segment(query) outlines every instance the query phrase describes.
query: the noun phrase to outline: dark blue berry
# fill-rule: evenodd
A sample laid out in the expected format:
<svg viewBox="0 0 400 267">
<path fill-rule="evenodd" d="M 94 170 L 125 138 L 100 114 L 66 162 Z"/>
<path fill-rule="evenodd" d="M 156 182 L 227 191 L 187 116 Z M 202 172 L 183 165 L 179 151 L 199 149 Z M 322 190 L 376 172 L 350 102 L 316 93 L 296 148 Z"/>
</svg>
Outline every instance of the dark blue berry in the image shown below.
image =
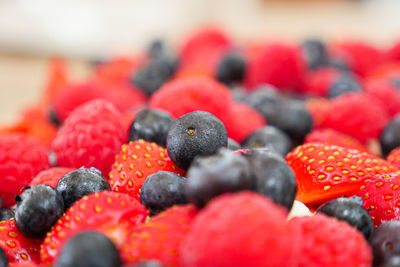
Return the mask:
<svg viewBox="0 0 400 267">
<path fill-rule="evenodd" d="M 50 108 L 49 113 L 49 121 L 54 125 L 58 127 L 62 124 L 54 109 L 55 108 Z"/>
<path fill-rule="evenodd" d="M 330 58 L 327 63 L 327 66 L 343 71 L 347 72 L 350 71 L 350 68 L 347 62 L 342 59 L 336 58 Z"/>
<path fill-rule="evenodd" d="M 3 249 L 0 246 L 0 267 L 7 267 L 8 265 L 8 261 L 7 256 Z"/>
<path fill-rule="evenodd" d="M 297 186 L 294 173 L 288 165 L 285 159 L 281 155 L 274 151 L 269 149 L 255 149 L 243 154 L 249 163 L 252 174 L 255 180 L 255 185 L 254 189 L 255 191 L 268 197 L 278 204 L 283 206 L 289 211 L 293 205 L 293 204 L 297 190 Z"/>
<path fill-rule="evenodd" d="M 397 115 L 387 124 L 380 136 L 380 144 L 382 153 L 385 158 L 391 151 L 400 146 L 400 115 Z"/>
<path fill-rule="evenodd" d="M 374 261 L 373 262 L 374 266 L 381 266 L 389 259 L 394 256 L 400 256 L 400 221 L 387 221 L 389 222 L 384 222 L 379 226 L 375 230 L 371 236 L 369 240 L 370 245 L 371 245 L 374 257 Z"/>
<path fill-rule="evenodd" d="M 13 209 L 5 208 L 0 208 L 0 221 L 7 220 L 11 219 L 15 217 L 15 211 Z"/>
<path fill-rule="evenodd" d="M 247 96 L 247 93 L 245 89 L 240 86 L 234 86 L 230 87 L 233 97 L 234 101 L 239 101 L 244 102 Z"/>
<path fill-rule="evenodd" d="M 187 201 L 184 193 L 185 179 L 178 175 L 174 173 L 165 171 L 160 171 L 149 176 L 144 183 L 141 189 L 140 196 L 142 204 L 154 215 L 174 205 L 185 204 L 187 203 Z"/>
<path fill-rule="evenodd" d="M 41 185 L 36 185 L 26 189 L 23 193 L 15 197 L 17 206 L 15 213 L 15 220 L 18 230 L 27 237 L 38 238 L 44 237 L 51 228 L 64 213 L 64 203 L 61 194 L 48 185 L 40 184 Z"/>
<path fill-rule="evenodd" d="M 202 207 L 213 198 L 219 195 L 229 192 L 235 192 L 250 189 L 253 183 L 252 175 L 251 173 L 249 164 L 245 158 L 226 149 L 222 148 L 215 154 L 196 158 L 191 165 L 187 174 L 187 181 L 185 191 L 187 199 L 198 207 Z"/>
<path fill-rule="evenodd" d="M 387 259 L 382 266 L 383 267 L 399 267 L 400 265 L 400 255 L 394 255 L 396 256 L 392 256 Z"/>
<path fill-rule="evenodd" d="M 152 41 L 148 49 L 149 56 L 152 58 L 159 58 L 165 56 L 166 54 L 167 53 L 165 44 L 163 40 L 159 39 Z"/>
<path fill-rule="evenodd" d="M 117 249 L 113 242 L 103 234 L 96 232 L 86 231 L 78 234 L 73 237 L 64 245 L 58 258 L 55 263 L 55 267 L 118 267 L 122 266 L 122 261 Z"/>
<path fill-rule="evenodd" d="M 321 67 L 325 65 L 327 61 L 327 57 L 326 52 L 325 45 L 321 40 L 317 39 L 308 39 L 302 43 L 302 48 L 305 60 L 306 61 L 309 68 L 310 69 L 315 69 L 319 67 Z"/>
<path fill-rule="evenodd" d="M 241 147 L 239 143 L 238 143 L 234 140 L 230 138 L 228 138 L 227 148 L 230 150 L 235 151 L 241 149 Z"/>
<path fill-rule="evenodd" d="M 66 211 L 69 208 L 78 200 L 84 196 L 92 193 L 111 189 L 108 183 L 104 178 L 99 170 L 93 167 L 87 168 L 82 167 L 79 169 L 68 173 L 61 178 L 58 183 L 56 189 L 62 196 L 64 200 L 64 206 Z"/>
<path fill-rule="evenodd" d="M 292 147 L 292 143 L 288 135 L 275 126 L 266 126 L 249 135 L 242 143 L 242 147 L 250 149 L 255 148 L 266 148 L 271 149 L 275 151 L 284 156 L 291 151 Z"/>
<path fill-rule="evenodd" d="M 171 124 L 174 120 L 169 114 L 163 111 L 159 110 L 146 109 L 137 113 L 137 114 L 129 129 L 129 141 L 132 141 L 142 139 L 149 142 L 154 142 L 163 147 L 166 147 L 166 140 L 169 128 Z"/>
<path fill-rule="evenodd" d="M 174 121 L 171 126 L 167 136 L 167 151 L 172 161 L 180 168 L 186 170 L 192 161 L 197 156 L 201 156 L 215 153 L 220 147 L 226 147 L 228 138 L 226 129 L 223 123 L 216 117 L 210 113 L 202 111 L 197 111 L 186 114 Z"/>
<path fill-rule="evenodd" d="M 123 267 L 163 267 L 163 265 L 157 261 L 155 260 L 152 260 L 148 261 L 142 262 L 135 264 L 124 265 Z"/>
<path fill-rule="evenodd" d="M 361 204 L 353 199 L 350 199 L 342 197 L 330 201 L 318 208 L 317 212 L 323 213 L 329 216 L 334 217 L 347 222 L 351 225 L 358 229 L 363 234 L 367 240 L 373 231 L 373 221 L 370 215 L 367 210 L 363 208 L 362 204 Z"/>
<path fill-rule="evenodd" d="M 241 82 L 244 78 L 246 67 L 246 63 L 243 56 L 238 53 L 234 52 L 233 53 L 229 53 L 222 58 L 217 67 L 217 80 L 225 84 L 229 85 L 236 82 Z"/>
<path fill-rule="evenodd" d="M 358 92 L 362 90 L 360 85 L 356 80 L 355 78 L 350 75 L 346 74 L 344 75 L 340 75 L 338 79 L 332 83 L 332 84 L 329 89 L 328 93 L 328 97 L 330 98 L 334 98 L 341 95 L 346 94 L 344 93 Z"/>
</svg>

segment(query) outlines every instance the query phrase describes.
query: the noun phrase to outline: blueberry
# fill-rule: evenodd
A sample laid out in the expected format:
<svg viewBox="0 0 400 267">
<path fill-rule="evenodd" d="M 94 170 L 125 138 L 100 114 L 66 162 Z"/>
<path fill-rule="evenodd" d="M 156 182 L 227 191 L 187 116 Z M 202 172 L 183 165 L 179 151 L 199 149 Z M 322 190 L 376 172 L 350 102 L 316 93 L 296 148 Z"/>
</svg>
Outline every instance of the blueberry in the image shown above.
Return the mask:
<svg viewBox="0 0 400 267">
<path fill-rule="evenodd" d="M 64 200 L 64 204 L 65 210 L 69 209 L 75 202 L 84 196 L 92 193 L 111 189 L 108 183 L 104 178 L 99 170 L 93 167 L 87 168 L 82 167 L 79 169 L 68 173 L 61 178 L 58 183 L 56 189 L 62 196 Z"/>
<path fill-rule="evenodd" d="M 63 247 L 57 260 L 56 259 L 55 267 L 88 267 L 92 266 L 101 267 L 117 267 L 122 266 L 122 261 L 117 249 L 113 242 L 103 234 L 96 232 L 86 231 L 78 234 L 71 238 Z"/>
<path fill-rule="evenodd" d="M 15 211 L 13 209 L 5 208 L 1 208 L 0 211 L 0 221 L 7 220 L 11 219 L 15 217 Z"/>
<path fill-rule="evenodd" d="M 164 57 L 160 57 L 151 60 L 150 62 L 141 69 L 134 73 L 132 79 L 132 83 L 143 91 L 146 95 L 150 96 L 162 86 L 174 73 L 178 65 L 178 62 L 176 58 Z"/>
<path fill-rule="evenodd" d="M 389 257 L 385 262 L 383 266 L 381 267 L 399 267 L 400 265 L 400 255 L 396 255 L 396 256 Z"/>
<path fill-rule="evenodd" d="M 41 185 L 36 185 L 26 189 L 23 193 L 15 197 L 17 205 L 15 215 L 15 220 L 18 230 L 27 237 L 38 238 L 44 237 L 51 228 L 64 213 L 64 203 L 61 194 L 48 185 L 40 184 Z"/>
<path fill-rule="evenodd" d="M 235 151 L 241 149 L 241 147 L 239 143 L 238 143 L 234 140 L 230 138 L 228 138 L 227 147 L 230 150 Z"/>
<path fill-rule="evenodd" d="M 0 246 L 0 267 L 7 267 L 8 265 L 8 261 L 7 256 L 3 249 Z"/>
<path fill-rule="evenodd" d="M 370 215 L 367 210 L 363 208 L 362 204 L 359 203 L 353 199 L 341 197 L 330 201 L 318 208 L 317 212 L 323 213 L 329 216 L 334 217 L 347 222 L 351 225 L 358 229 L 365 237 L 367 240 L 373 231 L 373 221 Z"/>
<path fill-rule="evenodd" d="M 350 71 L 350 68 L 348 63 L 342 59 L 336 58 L 330 58 L 327 63 L 327 66 L 343 71 L 348 72 Z"/>
<path fill-rule="evenodd" d="M 325 45 L 321 40 L 317 39 L 308 39 L 302 43 L 302 48 L 304 56 L 305 59 L 310 70 L 311 69 L 315 69 L 322 66 L 326 64 L 327 60 Z"/>
<path fill-rule="evenodd" d="M 297 190 L 297 186 L 294 173 L 285 160 L 281 155 L 274 151 L 269 149 L 255 149 L 243 154 L 249 163 L 252 174 L 255 180 L 255 185 L 254 189 L 255 191 L 268 197 L 278 204 L 283 206 L 289 211 L 293 205 L 293 204 Z"/>
<path fill-rule="evenodd" d="M 371 245 L 374 257 L 374 266 L 380 266 L 388 259 L 394 256 L 400 256 L 400 221 L 390 221 L 386 222 L 383 222 L 379 227 L 375 229 L 369 240 L 370 245 Z"/>
<path fill-rule="evenodd" d="M 246 89 L 240 86 L 234 86 L 230 87 L 233 97 L 234 101 L 239 101 L 244 102 L 247 96 L 247 94 Z"/>
<path fill-rule="evenodd" d="M 167 136 L 167 151 L 172 161 L 180 168 L 186 170 L 192 161 L 196 156 L 200 156 L 212 154 L 216 152 L 218 148 L 227 146 L 227 132 L 223 123 L 216 117 L 210 113 L 202 111 L 197 111 L 186 114 L 174 121 L 171 126 Z"/>
<path fill-rule="evenodd" d="M 148 54 L 149 54 L 151 58 L 158 58 L 164 56 L 166 53 L 166 49 L 164 41 L 160 40 L 162 39 L 158 39 L 151 42 L 151 43 L 148 49 Z"/>
<path fill-rule="evenodd" d="M 174 120 L 169 114 L 160 110 L 146 109 L 137 113 L 137 114 L 129 129 L 129 141 L 132 141 L 142 139 L 149 142 L 154 142 L 163 147 L 167 146 L 166 145 L 166 140 L 168 131 L 171 124 Z"/>
<path fill-rule="evenodd" d="M 234 52 L 233 53 L 229 53 L 222 58 L 217 67 L 217 80 L 227 85 L 231 84 L 235 82 L 241 82 L 244 78 L 246 67 L 246 63 L 244 57 L 238 53 Z"/>
<path fill-rule="evenodd" d="M 245 158 L 226 149 L 221 148 L 216 154 L 197 158 L 192 162 L 187 174 L 187 181 L 185 191 L 187 199 L 198 207 L 202 207 L 213 198 L 219 195 L 229 192 L 234 192 L 251 189 L 253 182 L 249 164 Z"/>
<path fill-rule="evenodd" d="M 50 108 L 49 113 L 49 121 L 54 125 L 58 127 L 62 124 L 57 114 L 56 113 L 54 108 L 52 108 L 54 107 Z"/>
<path fill-rule="evenodd" d="M 141 190 L 140 196 L 141 202 L 145 207 L 151 211 L 152 215 L 154 215 L 174 205 L 185 204 L 187 203 L 187 201 L 184 193 L 185 179 L 178 175 L 172 172 L 160 171 L 149 176 L 144 183 Z"/>
<path fill-rule="evenodd" d="M 333 82 L 329 89 L 328 93 L 328 97 L 330 98 L 334 98 L 343 94 L 353 92 L 358 92 L 362 90 L 360 85 L 356 80 L 355 78 L 350 75 L 345 74 L 347 75 L 340 75 L 337 80 Z"/>
<path fill-rule="evenodd" d="M 386 126 L 380 136 L 380 143 L 383 156 L 386 157 L 391 151 L 400 146 L 400 115 L 396 115 Z"/>
<path fill-rule="evenodd" d="M 148 261 L 142 262 L 135 264 L 124 265 L 124 267 L 163 267 L 163 265 L 157 261 L 155 260 L 152 260 Z"/>
<path fill-rule="evenodd" d="M 283 156 L 290 152 L 292 148 L 292 144 L 289 136 L 278 128 L 273 126 L 264 126 L 264 127 L 254 132 L 247 137 L 242 143 L 242 147 L 250 149 L 255 148 L 268 148 L 274 150 Z"/>
</svg>

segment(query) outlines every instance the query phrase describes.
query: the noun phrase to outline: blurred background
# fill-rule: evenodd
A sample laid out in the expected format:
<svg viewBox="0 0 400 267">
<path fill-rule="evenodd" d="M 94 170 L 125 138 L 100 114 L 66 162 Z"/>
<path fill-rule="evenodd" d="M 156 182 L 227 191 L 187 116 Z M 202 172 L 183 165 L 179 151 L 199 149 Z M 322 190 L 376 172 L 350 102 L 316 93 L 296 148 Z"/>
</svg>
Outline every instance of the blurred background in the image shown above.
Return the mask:
<svg viewBox="0 0 400 267">
<path fill-rule="evenodd" d="M 326 40 L 348 39 L 365 40 L 384 48 L 400 38 L 400 0 L 394 0 L 167 0 L 57 0 L 0 0 L 0 123 L 9 122 L 17 116 L 17 111 L 36 99 L 46 80 L 48 58 L 55 55 L 67 58 L 74 78 L 84 77 L 87 73 L 89 66 L 88 62 L 94 58 L 123 54 L 131 54 L 145 49 L 152 39 L 161 38 L 172 44 L 178 44 L 181 39 L 193 29 L 202 25 L 217 25 L 224 29 L 240 42 L 255 40 L 281 39 L 298 41 L 308 37 L 316 36 Z"/>
</svg>

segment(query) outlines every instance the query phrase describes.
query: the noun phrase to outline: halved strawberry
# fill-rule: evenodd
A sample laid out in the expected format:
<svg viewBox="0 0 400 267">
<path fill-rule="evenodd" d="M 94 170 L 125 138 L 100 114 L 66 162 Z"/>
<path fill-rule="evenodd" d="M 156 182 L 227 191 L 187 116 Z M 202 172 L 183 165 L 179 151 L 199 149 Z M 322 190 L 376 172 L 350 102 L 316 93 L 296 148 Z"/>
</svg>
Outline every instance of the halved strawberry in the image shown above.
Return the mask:
<svg viewBox="0 0 400 267">
<path fill-rule="evenodd" d="M 382 175 L 374 179 L 368 181 L 360 187 L 360 190 L 357 194 L 363 198 L 363 202 L 364 208 L 368 210 L 374 222 L 375 227 L 379 226 L 382 222 L 392 220 L 400 220 L 400 172 L 396 172 Z"/>
<path fill-rule="evenodd" d="M 57 258 L 64 244 L 72 237 L 82 231 L 87 230 L 99 231 L 107 236 L 120 248 L 134 228 L 143 223 L 149 212 L 136 200 L 128 195 L 107 191 L 101 191 L 84 197 L 76 202 L 53 227 L 44 240 L 40 253 L 41 262 L 50 266 L 53 261 Z"/>
<path fill-rule="evenodd" d="M 20 233 L 16 227 L 15 221 L 16 220 L 12 219 L 7 221 L 0 221 L 0 245 L 6 254 L 10 265 L 14 263 L 26 261 L 30 261 L 39 262 L 39 251 L 41 240 L 28 238 L 24 236 Z"/>
<path fill-rule="evenodd" d="M 179 254 L 180 245 L 181 245 L 186 235 L 189 231 L 194 217 L 196 216 L 197 212 L 196 208 L 192 205 L 187 205 L 185 206 L 174 206 L 155 216 L 147 222 L 138 227 L 136 231 L 131 236 L 127 241 L 122 248 L 122 256 L 125 263 L 136 263 L 141 261 L 154 259 L 159 261 L 166 266 L 178 266 Z"/>
<path fill-rule="evenodd" d="M 168 171 L 183 175 L 183 171 L 178 168 L 171 160 L 168 155 L 166 149 L 163 148 L 154 143 L 147 142 L 143 140 L 139 140 L 137 141 L 132 141 L 127 144 L 122 145 L 121 151 L 116 155 L 114 164 L 109 175 L 111 188 L 113 191 L 126 193 L 140 201 L 140 190 L 144 182 L 149 175 L 161 171 Z"/>
<path fill-rule="evenodd" d="M 385 160 L 376 157 L 365 152 L 361 152 L 357 150 L 319 143 L 308 143 L 298 147 L 287 155 L 286 159 L 295 174 L 298 186 L 297 199 L 306 204 L 318 205 L 326 201 L 343 195 L 350 196 L 356 194 L 362 184 L 367 181 L 382 174 L 394 171 L 395 167 Z"/>
</svg>

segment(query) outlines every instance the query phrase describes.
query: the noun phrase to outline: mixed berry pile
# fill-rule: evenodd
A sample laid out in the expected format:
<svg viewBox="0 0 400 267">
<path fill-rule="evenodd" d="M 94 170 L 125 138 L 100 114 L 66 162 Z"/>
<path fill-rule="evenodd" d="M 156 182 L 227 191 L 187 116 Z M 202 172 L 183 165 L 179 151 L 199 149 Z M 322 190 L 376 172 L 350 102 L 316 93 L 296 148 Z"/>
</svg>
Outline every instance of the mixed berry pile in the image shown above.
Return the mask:
<svg viewBox="0 0 400 267">
<path fill-rule="evenodd" d="M 41 99 L 23 111 L 17 121 L 0 129 L 0 266 L 36 267 L 41 266 L 73 267 L 156 266 L 200 267 L 205 266 L 400 266 L 400 43 L 385 49 L 362 42 L 348 41 L 326 43 L 312 39 L 296 44 L 277 42 L 237 44 L 225 33 L 215 28 L 203 28 L 186 37 L 175 50 L 164 42 L 155 40 L 143 54 L 94 61 L 92 73 L 85 80 L 77 81 L 70 78 L 66 63 L 61 59 L 51 60 L 47 84 Z M 301 206 L 309 216 L 292 216 Z"/>
</svg>

